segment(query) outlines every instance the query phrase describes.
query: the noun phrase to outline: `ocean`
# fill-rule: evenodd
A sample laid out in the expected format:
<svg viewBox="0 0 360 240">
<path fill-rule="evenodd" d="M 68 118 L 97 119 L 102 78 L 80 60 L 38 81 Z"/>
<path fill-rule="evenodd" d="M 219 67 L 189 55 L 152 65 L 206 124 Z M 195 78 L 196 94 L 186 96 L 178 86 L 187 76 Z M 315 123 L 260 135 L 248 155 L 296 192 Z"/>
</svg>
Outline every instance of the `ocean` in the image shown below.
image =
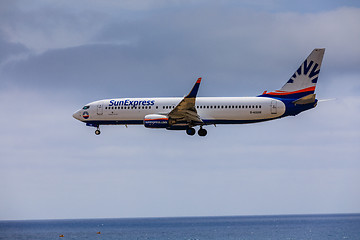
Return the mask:
<svg viewBox="0 0 360 240">
<path fill-rule="evenodd" d="M 220 217 L 192 217 L 170 218 L 144 218 L 122 219 L 89 219 L 67 220 L 37 220 L 15 221 L 0 221 L 0 239 L 10 239 L 14 240 L 21 239 L 47 240 L 56 239 L 116 239 L 133 240 L 138 239 L 165 240 L 193 240 L 202 239 L 210 240 L 214 239 L 249 240 L 265 239 L 288 240 L 308 240 L 312 239 L 321 240 L 360 239 L 360 214 L 338 214 L 334 215 L 295 215 L 273 216 L 242 216 Z"/>
</svg>

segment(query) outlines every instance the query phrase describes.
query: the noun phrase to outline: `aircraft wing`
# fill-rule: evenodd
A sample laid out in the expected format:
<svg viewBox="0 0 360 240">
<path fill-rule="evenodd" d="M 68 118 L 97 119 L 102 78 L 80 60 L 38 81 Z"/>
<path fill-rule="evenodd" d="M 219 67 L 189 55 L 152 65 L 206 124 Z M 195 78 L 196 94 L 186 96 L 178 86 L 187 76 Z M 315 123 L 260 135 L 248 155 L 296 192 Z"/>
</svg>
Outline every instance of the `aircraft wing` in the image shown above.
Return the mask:
<svg viewBox="0 0 360 240">
<path fill-rule="evenodd" d="M 195 84 L 189 94 L 183 98 L 181 102 L 168 114 L 170 120 L 170 124 L 175 124 L 179 122 L 186 122 L 190 124 L 188 125 L 199 125 L 203 124 L 203 122 L 200 118 L 195 107 L 196 96 L 200 85 L 201 79 L 202 78 L 198 78 Z"/>
</svg>

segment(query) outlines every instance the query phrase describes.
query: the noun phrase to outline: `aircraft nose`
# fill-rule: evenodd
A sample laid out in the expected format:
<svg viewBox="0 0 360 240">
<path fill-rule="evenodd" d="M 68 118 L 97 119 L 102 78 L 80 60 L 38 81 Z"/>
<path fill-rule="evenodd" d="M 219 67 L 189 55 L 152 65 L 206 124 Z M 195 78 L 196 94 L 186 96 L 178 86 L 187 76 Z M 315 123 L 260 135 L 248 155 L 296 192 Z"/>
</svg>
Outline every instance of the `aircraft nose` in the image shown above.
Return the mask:
<svg viewBox="0 0 360 240">
<path fill-rule="evenodd" d="M 72 117 L 78 120 L 80 120 L 81 115 L 80 112 L 81 111 L 79 111 L 75 112 L 72 116 L 74 116 Z"/>
</svg>

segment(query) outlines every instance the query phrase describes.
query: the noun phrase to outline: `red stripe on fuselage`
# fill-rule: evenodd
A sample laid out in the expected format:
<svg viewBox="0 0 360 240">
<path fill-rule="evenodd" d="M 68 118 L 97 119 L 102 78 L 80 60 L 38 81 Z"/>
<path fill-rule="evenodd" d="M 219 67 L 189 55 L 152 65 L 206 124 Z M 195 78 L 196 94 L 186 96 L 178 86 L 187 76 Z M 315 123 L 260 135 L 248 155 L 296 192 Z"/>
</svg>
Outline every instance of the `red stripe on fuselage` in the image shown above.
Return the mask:
<svg viewBox="0 0 360 240">
<path fill-rule="evenodd" d="M 312 87 L 311 87 L 295 91 L 291 92 L 288 92 L 277 90 L 274 92 L 265 93 L 265 94 L 274 95 L 287 95 L 299 93 L 311 91 L 315 91 L 315 86 L 314 86 Z"/>
</svg>

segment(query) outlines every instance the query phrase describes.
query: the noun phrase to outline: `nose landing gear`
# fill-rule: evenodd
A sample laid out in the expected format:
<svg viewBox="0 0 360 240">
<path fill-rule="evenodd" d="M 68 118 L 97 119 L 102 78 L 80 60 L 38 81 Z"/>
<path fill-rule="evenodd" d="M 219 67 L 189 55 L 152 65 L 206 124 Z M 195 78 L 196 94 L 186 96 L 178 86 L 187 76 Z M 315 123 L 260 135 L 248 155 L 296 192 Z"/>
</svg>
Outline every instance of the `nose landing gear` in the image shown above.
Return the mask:
<svg viewBox="0 0 360 240">
<path fill-rule="evenodd" d="M 95 130 L 95 134 L 98 135 L 100 135 L 101 131 L 100 132 L 99 126 L 97 126 L 97 130 Z"/>
</svg>

